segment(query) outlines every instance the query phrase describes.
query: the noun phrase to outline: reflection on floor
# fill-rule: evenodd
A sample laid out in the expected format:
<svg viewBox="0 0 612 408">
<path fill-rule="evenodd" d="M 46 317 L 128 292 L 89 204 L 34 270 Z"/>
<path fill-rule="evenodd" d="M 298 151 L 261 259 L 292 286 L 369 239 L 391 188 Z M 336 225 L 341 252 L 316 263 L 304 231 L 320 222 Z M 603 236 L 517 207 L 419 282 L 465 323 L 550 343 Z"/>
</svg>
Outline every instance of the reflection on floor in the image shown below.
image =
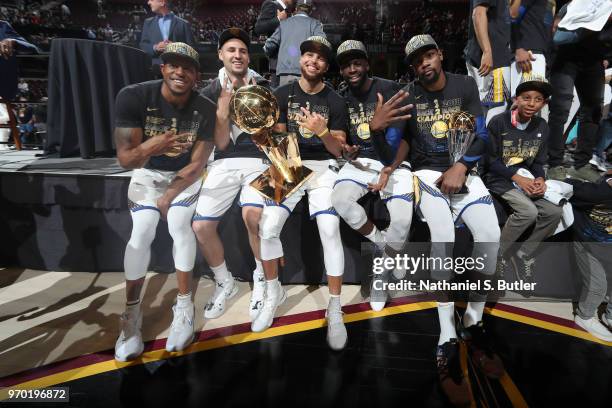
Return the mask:
<svg viewBox="0 0 612 408">
<path fill-rule="evenodd" d="M 122 302 L 121 284 L 110 274 L 70 274 L 4 270 L 0 283 L 0 367 L 3 371 L 0 386 L 17 388 L 66 385 L 70 388 L 70 404 L 58 403 L 57 407 L 168 406 L 201 407 L 216 401 L 223 406 L 277 406 L 281 405 L 354 406 L 398 404 L 420 407 L 444 407 L 449 405 L 438 384 L 434 360 L 434 351 L 439 329 L 434 304 L 412 298 L 399 298 L 381 312 L 372 312 L 360 296 L 359 287 L 346 287 L 344 300 L 349 341 L 347 349 L 339 353 L 330 351 L 325 342 L 324 311 L 325 291 L 300 285 L 290 289 L 291 298 L 273 328 L 261 334 L 251 333 L 244 316 L 248 299 L 246 284 L 242 295 L 223 318 L 216 321 L 198 322 L 202 331 L 196 343 L 182 355 L 170 355 L 163 350 L 165 333 L 170 316 L 149 319 L 149 326 L 160 326 L 146 334 L 149 341 L 144 358 L 132 364 L 117 365 L 112 358 L 112 347 L 117 331 L 117 318 Z M 597 341 L 568 320 L 569 305 L 500 305 L 487 311 L 485 322 L 507 369 L 508 379 L 481 385 L 472 375 L 472 387 L 475 393 L 474 406 L 520 406 L 523 402 L 532 407 L 567 406 L 609 407 L 612 400 L 612 348 Z M 174 295 L 172 277 L 150 274 L 148 307 L 167 314 Z M 211 291 L 210 282 L 202 280 L 199 299 Z M 0 391 L 0 399 L 6 398 L 6 388 Z M 546 314 L 526 309 L 546 310 Z"/>
</svg>

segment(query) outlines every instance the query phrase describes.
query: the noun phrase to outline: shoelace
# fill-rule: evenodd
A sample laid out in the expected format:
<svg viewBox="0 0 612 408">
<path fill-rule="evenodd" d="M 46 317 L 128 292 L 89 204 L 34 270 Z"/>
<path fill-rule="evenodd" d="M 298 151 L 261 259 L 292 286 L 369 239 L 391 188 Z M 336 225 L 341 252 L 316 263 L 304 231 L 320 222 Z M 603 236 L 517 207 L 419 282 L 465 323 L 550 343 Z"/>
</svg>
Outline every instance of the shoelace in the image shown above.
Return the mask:
<svg viewBox="0 0 612 408">
<path fill-rule="evenodd" d="M 328 322 L 329 325 L 333 325 L 342 324 L 343 322 L 343 314 L 345 314 L 341 311 L 334 310 L 329 312 L 327 316 Z"/>
<path fill-rule="evenodd" d="M 185 307 L 175 307 L 174 314 L 174 318 L 172 324 L 172 329 L 179 328 L 192 327 L 192 320 L 189 316 L 189 308 Z"/>
<path fill-rule="evenodd" d="M 532 268 L 535 261 L 534 259 L 524 259 L 523 262 L 523 270 L 527 278 L 532 276 Z"/>
</svg>

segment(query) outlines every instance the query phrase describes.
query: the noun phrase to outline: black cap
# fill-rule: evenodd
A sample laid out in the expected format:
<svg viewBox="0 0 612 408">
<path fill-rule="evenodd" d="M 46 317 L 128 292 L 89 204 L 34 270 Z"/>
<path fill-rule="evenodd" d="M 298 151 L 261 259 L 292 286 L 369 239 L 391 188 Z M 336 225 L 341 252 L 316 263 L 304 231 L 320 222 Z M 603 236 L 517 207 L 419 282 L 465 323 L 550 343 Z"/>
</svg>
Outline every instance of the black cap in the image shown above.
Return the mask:
<svg viewBox="0 0 612 408">
<path fill-rule="evenodd" d="M 197 69 L 200 69 L 199 56 L 197 51 L 186 43 L 178 42 L 172 42 L 166 46 L 165 50 L 160 56 L 161 60 L 165 63 L 173 60 L 180 59 L 188 61 L 194 64 Z"/>
<path fill-rule="evenodd" d="M 239 39 L 244 42 L 248 49 L 250 45 L 251 40 L 249 34 L 244 30 L 240 28 L 236 27 L 230 27 L 232 28 L 225 29 L 220 35 L 218 43 L 218 49 L 221 49 L 224 43 L 234 38 Z"/>
<path fill-rule="evenodd" d="M 533 90 L 540 92 L 547 100 L 552 94 L 553 89 L 551 84 L 546 80 L 546 78 L 540 75 L 532 73 L 523 73 L 521 76 L 521 81 L 516 89 L 516 96 L 520 95 L 521 93 Z"/>
<path fill-rule="evenodd" d="M 337 50 L 336 58 L 340 66 L 348 62 L 353 59 L 364 59 L 368 60 L 368 56 L 366 46 L 360 41 L 352 40 L 348 40 L 340 44 Z"/>
<path fill-rule="evenodd" d="M 413 59 L 420 51 L 428 49 L 439 49 L 437 44 L 431 35 L 427 34 L 421 34 L 412 37 L 408 42 L 405 48 L 406 60 L 411 65 Z"/>
<path fill-rule="evenodd" d="M 330 64 L 333 52 L 331 44 L 325 37 L 319 36 L 310 36 L 300 44 L 300 48 L 301 54 L 310 51 L 316 52 L 326 57 L 328 63 Z"/>
</svg>

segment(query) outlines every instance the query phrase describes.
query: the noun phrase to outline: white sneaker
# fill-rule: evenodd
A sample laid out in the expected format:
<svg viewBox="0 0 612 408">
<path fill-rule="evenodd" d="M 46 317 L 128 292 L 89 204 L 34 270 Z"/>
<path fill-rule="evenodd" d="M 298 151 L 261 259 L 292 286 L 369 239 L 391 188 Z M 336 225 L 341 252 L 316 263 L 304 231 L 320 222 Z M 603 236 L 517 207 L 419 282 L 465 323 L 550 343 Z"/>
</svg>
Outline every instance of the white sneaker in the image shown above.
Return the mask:
<svg viewBox="0 0 612 408">
<path fill-rule="evenodd" d="M 265 297 L 261 311 L 253 321 L 250 329 L 254 332 L 262 332 L 269 328 L 272 324 L 277 308 L 286 300 L 287 296 L 285 291 L 279 282 L 279 290 L 278 297 L 273 298 Z"/>
<path fill-rule="evenodd" d="M 593 317 L 586 320 L 576 315 L 574 320 L 576 324 L 594 336 L 600 339 L 605 341 L 612 342 L 612 333 L 599 321 L 597 317 Z"/>
<path fill-rule="evenodd" d="M 603 315 L 602 315 L 601 319 L 603 323 L 608 329 L 608 330 L 612 332 L 612 318 L 608 318 L 605 314 Z"/>
<path fill-rule="evenodd" d="M 137 313 L 138 314 L 125 312 L 120 316 L 121 332 L 116 342 L 115 349 L 115 360 L 123 362 L 133 360 L 142 354 L 144 347 L 141 331 L 142 321 L 142 313 L 139 309 Z"/>
<path fill-rule="evenodd" d="M 588 164 L 590 164 L 596 167 L 599 171 L 604 172 L 608 171 L 607 170 L 605 162 L 605 160 L 601 157 L 595 153 L 593 153 L 592 157 Z"/>
<path fill-rule="evenodd" d="M 372 310 L 377 311 L 382 310 L 385 306 L 387 299 L 388 294 L 386 290 L 380 288 L 384 284 L 388 282 L 387 272 L 384 272 L 380 274 L 374 274 L 372 278 L 371 288 L 370 293 L 370 305 Z M 382 282 L 377 284 L 378 287 L 379 285 L 379 289 L 375 289 L 375 282 Z"/>
<path fill-rule="evenodd" d="M 265 294 L 266 282 L 265 278 L 262 274 L 262 276 L 257 278 L 254 277 L 253 284 L 253 289 L 251 295 L 249 307 L 249 312 L 250 320 L 254 321 L 257 316 L 260 312 L 263 306 Z"/>
<path fill-rule="evenodd" d="M 225 312 L 226 306 L 226 301 L 236 295 L 239 289 L 235 282 L 234 278 L 230 276 L 230 278 L 226 279 L 222 282 L 215 282 L 215 292 L 205 307 L 204 317 L 210 319 L 218 318 Z"/>
<path fill-rule="evenodd" d="M 337 351 L 344 349 L 348 341 L 347 331 L 343 321 L 343 313 L 338 306 L 333 306 L 330 301 L 326 314 L 327 326 L 328 326 L 327 333 L 327 342 L 330 348 Z"/>
<path fill-rule="evenodd" d="M 192 342 L 194 337 L 194 304 L 189 301 L 189 305 L 181 307 L 175 304 L 172 309 L 174 315 L 167 340 L 166 345 L 166 350 L 169 352 L 181 351 L 188 347 Z"/>
</svg>

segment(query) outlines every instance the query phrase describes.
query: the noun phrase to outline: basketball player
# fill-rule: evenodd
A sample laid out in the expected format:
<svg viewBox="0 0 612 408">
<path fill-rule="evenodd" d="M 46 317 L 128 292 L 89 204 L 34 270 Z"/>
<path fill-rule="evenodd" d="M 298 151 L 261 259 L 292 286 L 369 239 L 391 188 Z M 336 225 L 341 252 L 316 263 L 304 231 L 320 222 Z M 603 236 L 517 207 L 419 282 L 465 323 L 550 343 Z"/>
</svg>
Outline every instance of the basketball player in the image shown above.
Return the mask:
<svg viewBox="0 0 612 408">
<path fill-rule="evenodd" d="M 276 91 L 281 116 L 274 130 L 282 132 L 295 132 L 299 139 L 299 148 L 304 165 L 315 173 L 302 187 L 279 205 L 270 202 L 266 203 L 260 224 L 261 253 L 266 279 L 266 291 L 263 308 L 252 324 L 252 331 L 261 332 L 270 327 L 277 308 L 287 297 L 278 279 L 278 261 L 283 255 L 281 242 L 279 238 L 282 228 L 290 213 L 303 195 L 307 193 L 311 218 L 315 218 L 323 247 L 325 268 L 328 280 L 330 297 L 327 313 L 328 328 L 327 341 L 332 349 L 342 349 L 348 341 L 342 315 L 340 297 L 344 264 L 344 257 L 337 214 L 332 204 L 332 189 L 337 178 L 338 164 L 335 158 L 341 155 L 342 146 L 346 141 L 347 112 L 344 100 L 322 81 L 329 67 L 332 51 L 331 45 L 324 37 L 312 36 L 300 44 L 301 56 L 300 62 L 302 77 L 298 80 L 280 87 Z"/>
<path fill-rule="evenodd" d="M 406 57 L 418 79 L 406 88 L 409 94 L 408 101 L 416 106 L 405 137 L 410 137 L 411 162 L 419 183 L 413 187 L 420 198 L 416 207 L 426 220 L 430 230 L 432 246 L 432 256 L 452 256 L 451 246 L 455 239 L 455 225 L 462 221 L 469 229 L 475 241 L 472 257 L 484 258 L 484 268 L 479 272 L 484 275 L 494 275 L 499 246 L 500 230 L 490 194 L 479 177 L 469 173 L 485 151 L 487 133 L 475 81 L 471 77 L 443 72 L 442 67 L 443 55 L 431 35 L 416 35 L 406 45 Z M 460 372 L 455 371 L 458 354 L 458 345 L 454 317 L 454 302 L 438 302 L 438 312 L 441 330 L 437 351 L 437 362 L 443 387 L 452 395 L 466 396 L 467 384 Z M 459 111 L 467 112 L 475 117 L 476 137 L 464 156 L 455 164 L 450 163 L 447 135 L 448 120 L 453 113 Z M 473 339 L 484 339 L 482 316 L 486 297 L 484 293 L 470 293 L 470 300 L 463 318 L 463 324 L 473 335 Z M 433 278 L 439 280 L 451 279 L 452 271 L 443 269 L 430 271 Z M 478 363 L 489 368 L 489 353 L 478 354 Z M 397 156 L 391 168 L 398 165 L 402 158 Z"/>
<path fill-rule="evenodd" d="M 126 249 L 124 263 L 125 267 L 127 307 L 121 318 L 121 333 L 115 345 L 115 358 L 121 362 L 137 358 L 143 352 L 143 342 L 141 333 L 142 315 L 140 308 L 140 295 L 151 254 L 151 246 L 159 219 L 167 220 L 169 232 L 173 240 L 173 254 L 178 284 L 178 296 L 173 308 L 174 316 L 166 344 L 167 351 L 181 351 L 191 343 L 194 333 L 194 306 L 191 294 L 191 273 L 195 261 L 196 241 L 191 225 L 205 164 L 213 148 L 212 141 L 215 123 L 215 106 L 212 101 L 195 93 L 193 88 L 199 75 L 199 57 L 197 52 L 187 44 L 176 42 L 168 45 L 162 55 L 161 71 L 164 79 L 127 86 L 120 91 L 116 100 L 115 138 L 119 163 L 123 168 L 134 169 L 128 191 L 128 204 L 133 222 L 132 233 Z"/>
<path fill-rule="evenodd" d="M 406 121 L 411 115 L 402 113 L 409 112 L 411 106 L 399 106 L 407 96 L 398 83 L 381 78 L 368 76 L 369 68 L 368 55 L 365 45 L 359 41 L 347 40 L 339 46 L 336 57 L 340 67 L 341 74 L 348 87 L 341 93 L 348 105 L 350 142 L 352 146 L 344 145 L 345 156 L 350 159 L 341 169 L 334 187 L 332 199 L 333 206 L 347 224 L 373 242 L 382 247 L 387 246 L 386 252 L 392 256 L 401 250 L 410 230 L 413 206 L 412 174 L 408 163 L 404 162 L 394 171 L 387 166 L 393 160 L 394 154 L 400 144 L 405 158 L 408 150 L 408 143 L 401 140 Z M 385 203 L 390 215 L 390 224 L 384 236 L 368 218 L 364 209 L 357 201 L 369 191 L 380 191 L 381 198 Z M 385 304 L 387 292 L 375 290 L 374 282 L 378 279 L 386 279 L 383 273 L 374 277 L 370 295 L 370 304 L 373 310 L 381 310 Z M 385 186 L 379 186 L 380 179 L 385 180 Z"/>
<path fill-rule="evenodd" d="M 213 272 L 215 281 L 215 291 L 205 308 L 204 317 L 209 318 L 216 318 L 222 315 L 226 308 L 226 301 L 237 293 L 238 288 L 225 262 L 223 246 L 217 231 L 220 219 L 232 204 L 236 196 L 240 192 L 240 204 L 256 266 L 252 276 L 254 284 L 249 311 L 252 320 L 262 307 L 265 281 L 259 253 L 258 225 L 264 204 L 263 198 L 248 184 L 268 168 L 265 156 L 253 143 L 249 134 L 243 133 L 229 119 L 229 103 L 233 89 L 246 84 L 262 84 L 267 86 L 267 82 L 257 73 L 249 68 L 249 54 L 250 36 L 241 28 L 228 28 L 221 33 L 218 44 L 218 55 L 223 64 L 216 79 L 202 91 L 203 95 L 217 102 L 214 161 L 210 167 L 200 192 L 193 224 L 202 254 Z"/>
</svg>

